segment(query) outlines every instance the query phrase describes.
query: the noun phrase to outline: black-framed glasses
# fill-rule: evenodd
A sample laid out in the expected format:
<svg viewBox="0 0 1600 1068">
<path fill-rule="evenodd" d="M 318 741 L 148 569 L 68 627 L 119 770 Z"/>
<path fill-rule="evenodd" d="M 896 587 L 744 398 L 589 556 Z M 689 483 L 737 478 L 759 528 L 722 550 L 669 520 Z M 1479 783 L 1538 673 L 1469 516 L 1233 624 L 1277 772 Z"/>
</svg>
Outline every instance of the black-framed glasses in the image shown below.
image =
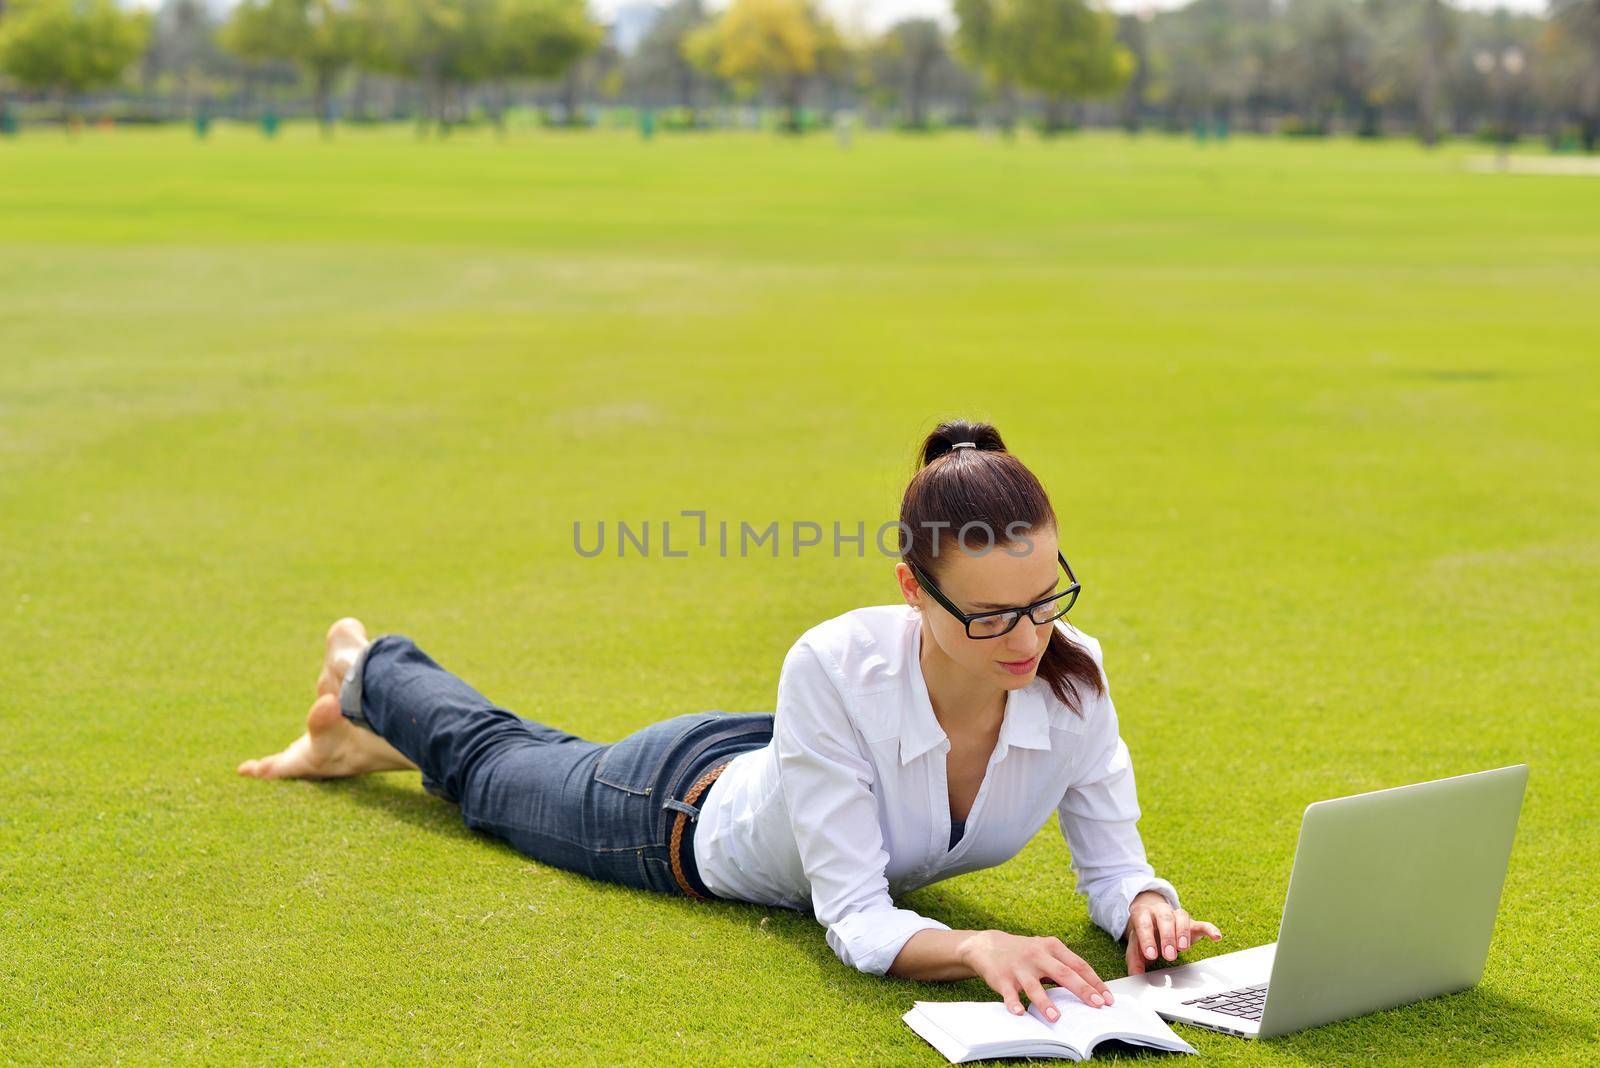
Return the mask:
<svg viewBox="0 0 1600 1068">
<path fill-rule="evenodd" d="M 1023 615 L 1027 615 L 1033 623 L 1040 625 L 1052 622 L 1066 614 L 1076 600 L 1081 587 L 1063 553 L 1058 548 L 1058 561 L 1065 570 L 1069 584 L 1067 588 L 1024 607 L 971 614 L 963 612 L 950 601 L 915 563 L 906 561 L 919 582 L 940 605 L 963 622 L 968 638 L 989 639 L 1002 636 L 1014 628 Z"/>
</svg>

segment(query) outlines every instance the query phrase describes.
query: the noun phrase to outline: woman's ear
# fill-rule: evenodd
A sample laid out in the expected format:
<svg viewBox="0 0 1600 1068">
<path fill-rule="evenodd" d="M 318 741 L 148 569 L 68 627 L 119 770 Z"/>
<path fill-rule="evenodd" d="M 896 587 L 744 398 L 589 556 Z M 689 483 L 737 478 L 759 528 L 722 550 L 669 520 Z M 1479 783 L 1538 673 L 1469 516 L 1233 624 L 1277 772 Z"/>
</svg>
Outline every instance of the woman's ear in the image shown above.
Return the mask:
<svg viewBox="0 0 1600 1068">
<path fill-rule="evenodd" d="M 906 563 L 902 561 L 896 565 L 896 579 L 906 603 L 917 610 L 921 610 L 921 600 L 923 595 L 920 585 Z"/>
</svg>

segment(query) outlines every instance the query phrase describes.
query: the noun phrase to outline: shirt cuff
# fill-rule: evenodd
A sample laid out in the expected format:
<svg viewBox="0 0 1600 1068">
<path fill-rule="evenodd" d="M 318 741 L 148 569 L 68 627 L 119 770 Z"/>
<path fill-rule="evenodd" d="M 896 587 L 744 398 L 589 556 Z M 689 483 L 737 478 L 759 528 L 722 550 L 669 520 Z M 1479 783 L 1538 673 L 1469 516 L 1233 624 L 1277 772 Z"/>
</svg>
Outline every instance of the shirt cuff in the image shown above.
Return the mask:
<svg viewBox="0 0 1600 1068">
<path fill-rule="evenodd" d="M 884 975 L 912 935 L 925 929 L 951 930 L 948 925 L 907 909 L 892 908 L 867 910 L 849 914 L 828 927 L 827 942 L 843 962 L 867 974 Z"/>
<path fill-rule="evenodd" d="M 1114 938 L 1120 940 L 1125 936 L 1131 911 L 1131 901 L 1140 893 L 1146 890 L 1155 890 L 1161 893 L 1173 909 L 1181 907 L 1176 889 L 1171 883 L 1158 877 L 1129 876 L 1116 885 L 1108 896 L 1106 913 L 1100 925 Z"/>
</svg>

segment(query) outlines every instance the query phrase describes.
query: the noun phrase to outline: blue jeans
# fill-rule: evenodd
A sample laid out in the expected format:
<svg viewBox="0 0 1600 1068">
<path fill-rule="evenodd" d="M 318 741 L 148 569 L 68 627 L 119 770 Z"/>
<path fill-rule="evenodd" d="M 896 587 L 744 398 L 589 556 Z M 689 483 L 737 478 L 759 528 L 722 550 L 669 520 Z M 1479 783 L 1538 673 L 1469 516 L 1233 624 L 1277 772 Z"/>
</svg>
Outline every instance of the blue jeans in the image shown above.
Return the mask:
<svg viewBox="0 0 1600 1068">
<path fill-rule="evenodd" d="M 593 742 L 501 709 L 442 667 L 403 635 L 387 634 L 370 643 L 347 674 L 340 695 L 341 710 L 347 719 L 375 731 L 420 768 L 426 791 L 459 805 L 465 825 L 504 840 L 529 857 L 594 878 L 683 896 L 669 864 L 670 825 L 680 811 L 688 815 L 679 861 L 692 888 L 710 898 L 694 864 L 692 832 L 700 808 L 681 799 L 702 773 L 744 751 L 764 747 L 772 737 L 773 714 L 709 711 L 679 715 L 643 728 L 614 743 Z"/>
</svg>

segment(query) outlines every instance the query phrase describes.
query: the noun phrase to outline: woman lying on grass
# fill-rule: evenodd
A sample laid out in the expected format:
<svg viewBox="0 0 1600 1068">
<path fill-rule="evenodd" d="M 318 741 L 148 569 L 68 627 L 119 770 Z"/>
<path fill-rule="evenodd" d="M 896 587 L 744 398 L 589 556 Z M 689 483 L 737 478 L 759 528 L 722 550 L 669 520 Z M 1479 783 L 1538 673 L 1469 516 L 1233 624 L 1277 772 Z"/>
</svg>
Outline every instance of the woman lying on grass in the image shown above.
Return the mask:
<svg viewBox="0 0 1600 1068">
<path fill-rule="evenodd" d="M 1056 516 L 1041 485 L 986 423 L 950 422 L 929 434 L 901 507 L 902 560 L 894 567 L 903 604 L 862 607 L 812 626 L 790 649 L 781 669 L 775 714 L 689 713 L 650 725 L 615 743 L 596 743 L 500 709 L 399 634 L 369 639 L 353 618 L 333 624 L 305 734 L 281 753 L 239 765 L 241 775 L 324 778 L 400 769 L 420 769 L 425 790 L 460 805 L 463 820 L 535 859 L 605 880 L 697 899 L 724 898 L 813 910 L 837 956 L 864 972 L 927 980 L 983 979 L 1020 1015 L 1023 994 L 1052 1020 L 1057 1014 L 1041 983 L 1051 981 L 1097 1007 L 1113 997 L 1091 967 L 1058 938 L 957 929 L 895 905 L 891 895 L 1013 858 L 1056 811 L 1092 921 L 1126 944 L 1130 974 L 1159 957 L 1172 961 L 1197 937 L 1221 938 L 1216 926 L 1187 916 L 1171 883 L 1154 876 L 1138 834 L 1135 780 L 1104 676 L 1099 642 L 1065 620 L 1079 589 L 1058 546 Z"/>
</svg>

